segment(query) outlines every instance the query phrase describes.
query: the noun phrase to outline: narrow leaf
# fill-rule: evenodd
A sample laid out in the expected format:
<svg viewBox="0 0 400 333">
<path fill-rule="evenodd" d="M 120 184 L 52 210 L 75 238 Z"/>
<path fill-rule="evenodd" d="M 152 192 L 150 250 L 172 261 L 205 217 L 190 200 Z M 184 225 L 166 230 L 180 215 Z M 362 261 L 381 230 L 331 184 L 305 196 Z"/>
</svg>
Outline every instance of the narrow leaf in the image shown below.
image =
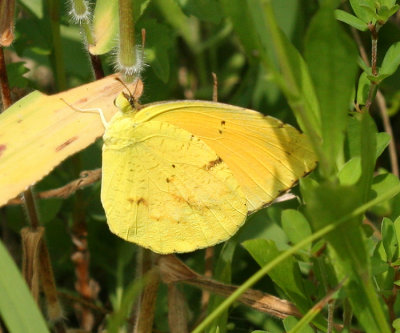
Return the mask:
<svg viewBox="0 0 400 333">
<path fill-rule="evenodd" d="M 27 286 L 15 264 L 7 252 L 2 242 L 0 242 L 0 265 L 1 269 L 0 280 L 0 315 L 10 332 L 39 333 L 48 333 L 49 331 L 43 317 L 38 309 L 37 305 L 33 299 Z"/>
<path fill-rule="evenodd" d="M 368 29 L 368 25 L 363 21 L 355 16 L 348 13 L 342 10 L 335 10 L 335 15 L 336 19 L 349 25 L 361 31 L 365 31 Z"/>
</svg>

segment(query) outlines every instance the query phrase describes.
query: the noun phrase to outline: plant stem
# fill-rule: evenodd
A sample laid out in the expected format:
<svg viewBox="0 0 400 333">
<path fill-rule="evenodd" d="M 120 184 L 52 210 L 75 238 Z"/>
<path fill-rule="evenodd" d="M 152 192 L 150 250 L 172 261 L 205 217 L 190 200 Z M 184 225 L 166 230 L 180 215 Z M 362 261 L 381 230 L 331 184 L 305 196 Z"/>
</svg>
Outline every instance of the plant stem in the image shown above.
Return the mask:
<svg viewBox="0 0 400 333">
<path fill-rule="evenodd" d="M 59 19 L 60 5 L 58 0 L 49 0 L 48 3 L 49 8 L 50 26 L 53 46 L 51 56 L 51 60 L 55 71 L 55 75 L 57 86 L 57 90 L 60 91 L 64 90 L 67 88 L 65 72 L 65 68 L 63 58 L 61 38 L 60 29 L 60 21 Z"/>
<path fill-rule="evenodd" d="M 4 110 L 8 108 L 12 104 L 11 95 L 9 87 L 8 78 L 6 70 L 6 66 L 5 62 L 4 51 L 3 47 L 0 47 L 0 92 L 3 106 L 3 110 L 0 110 L 0 113 Z"/>
</svg>

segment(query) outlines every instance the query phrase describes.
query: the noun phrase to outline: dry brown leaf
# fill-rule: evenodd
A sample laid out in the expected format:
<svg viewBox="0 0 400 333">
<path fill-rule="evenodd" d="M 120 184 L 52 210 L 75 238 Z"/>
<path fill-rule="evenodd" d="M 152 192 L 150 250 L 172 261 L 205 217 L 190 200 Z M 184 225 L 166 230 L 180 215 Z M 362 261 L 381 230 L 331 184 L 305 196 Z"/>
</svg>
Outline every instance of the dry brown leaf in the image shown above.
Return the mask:
<svg viewBox="0 0 400 333">
<path fill-rule="evenodd" d="M 66 158 L 87 147 L 103 134 L 104 127 L 98 114 L 90 112 L 77 112 L 63 102 L 63 100 L 79 109 L 101 108 L 106 119 L 109 120 L 117 110 L 113 103 L 116 96 L 124 89 L 120 82 L 116 80 L 117 75 L 112 75 L 103 79 L 57 94 L 49 96 L 36 91 L 28 95 L 14 104 L 0 115 L 0 206 L 6 204 L 8 200 L 13 198 L 28 187 L 41 179 Z M 136 97 L 141 93 L 142 87 L 141 82 L 135 90 Z"/>
</svg>

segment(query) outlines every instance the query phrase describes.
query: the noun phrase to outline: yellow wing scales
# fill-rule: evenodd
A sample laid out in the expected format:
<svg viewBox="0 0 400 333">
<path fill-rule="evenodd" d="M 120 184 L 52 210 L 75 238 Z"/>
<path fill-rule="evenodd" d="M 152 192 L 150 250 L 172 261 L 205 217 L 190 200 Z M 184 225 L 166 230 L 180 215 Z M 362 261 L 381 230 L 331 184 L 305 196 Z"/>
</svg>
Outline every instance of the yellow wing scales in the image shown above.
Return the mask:
<svg viewBox="0 0 400 333">
<path fill-rule="evenodd" d="M 236 179 L 224 161 L 200 139 L 191 133 L 169 123 L 156 121 L 137 122 L 134 115 L 129 116 L 118 113 L 113 119 L 104 137 L 103 158 L 102 202 L 105 209 L 110 229 L 119 236 L 160 253 L 187 252 L 213 245 L 232 236 L 244 222 L 247 214 L 246 199 Z"/>
<path fill-rule="evenodd" d="M 293 127 L 284 123 L 272 117 L 267 117 L 255 111 L 220 103 L 200 101 L 175 101 L 149 105 L 136 114 L 136 121 L 141 122 L 156 120 L 169 123 L 184 129 L 200 138 L 226 163 L 240 185 L 247 199 L 247 205 L 250 212 L 263 207 L 292 186 L 300 178 L 316 167 L 316 157 L 307 138 Z"/>
</svg>

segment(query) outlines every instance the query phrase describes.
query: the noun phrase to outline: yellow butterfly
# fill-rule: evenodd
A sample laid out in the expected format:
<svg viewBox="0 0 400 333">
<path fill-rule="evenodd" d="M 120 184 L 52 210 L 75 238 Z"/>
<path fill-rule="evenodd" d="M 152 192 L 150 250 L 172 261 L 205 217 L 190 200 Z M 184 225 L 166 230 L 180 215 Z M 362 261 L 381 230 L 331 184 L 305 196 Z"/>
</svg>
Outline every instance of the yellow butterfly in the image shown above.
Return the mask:
<svg viewBox="0 0 400 333">
<path fill-rule="evenodd" d="M 196 100 L 161 102 L 138 107 L 134 104 L 128 95 L 122 93 L 115 101 L 120 110 L 106 126 L 103 149 L 101 199 L 111 231 L 122 238 L 159 253 L 189 252 L 214 245 L 230 238 L 245 221 L 248 214 L 265 206 L 296 183 L 298 179 L 316 167 L 316 157 L 306 136 L 291 126 L 252 110 L 220 103 Z"/>
</svg>

